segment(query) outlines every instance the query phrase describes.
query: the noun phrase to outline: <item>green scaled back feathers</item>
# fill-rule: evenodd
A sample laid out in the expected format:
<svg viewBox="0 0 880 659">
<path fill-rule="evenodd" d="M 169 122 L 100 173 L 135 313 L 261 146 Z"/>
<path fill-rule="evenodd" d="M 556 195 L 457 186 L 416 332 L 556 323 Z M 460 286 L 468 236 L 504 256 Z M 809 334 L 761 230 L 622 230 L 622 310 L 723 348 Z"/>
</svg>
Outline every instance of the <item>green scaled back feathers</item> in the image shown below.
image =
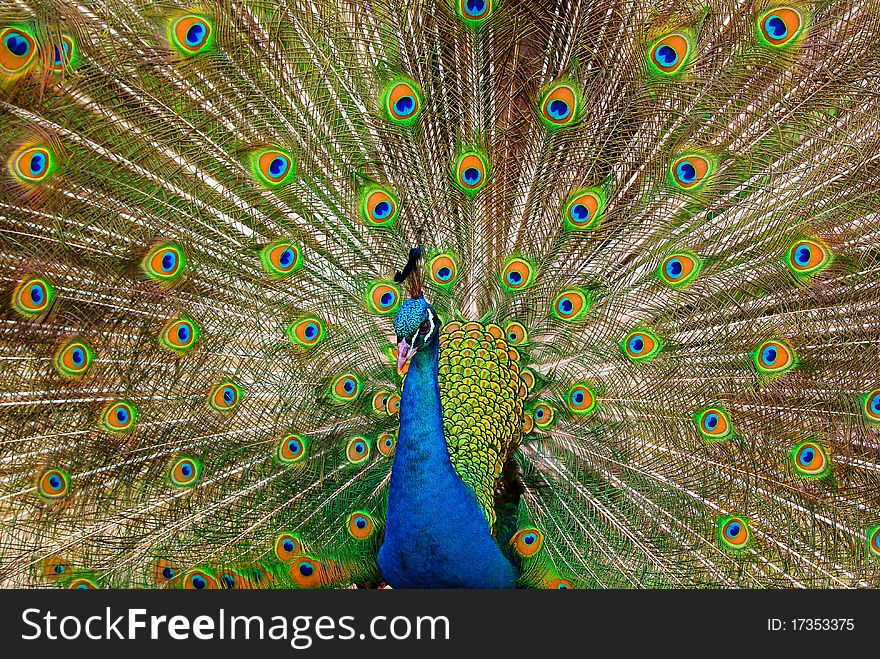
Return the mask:
<svg viewBox="0 0 880 659">
<path fill-rule="evenodd" d="M 444 323 L 440 358 L 445 427 L 452 462 L 481 503 L 502 547 L 520 566 L 523 587 L 880 587 L 880 373 L 879 166 L 880 5 L 874 0 L 703 2 L 460 0 L 344 0 L 338 3 L 91 3 L 2 0 L 0 4 L 0 316 L 0 419 L 0 584 L 6 586 L 223 588 L 375 586 L 401 399 L 391 320 L 408 293 L 390 279 L 412 245 L 425 245 L 424 294 Z"/>
</svg>

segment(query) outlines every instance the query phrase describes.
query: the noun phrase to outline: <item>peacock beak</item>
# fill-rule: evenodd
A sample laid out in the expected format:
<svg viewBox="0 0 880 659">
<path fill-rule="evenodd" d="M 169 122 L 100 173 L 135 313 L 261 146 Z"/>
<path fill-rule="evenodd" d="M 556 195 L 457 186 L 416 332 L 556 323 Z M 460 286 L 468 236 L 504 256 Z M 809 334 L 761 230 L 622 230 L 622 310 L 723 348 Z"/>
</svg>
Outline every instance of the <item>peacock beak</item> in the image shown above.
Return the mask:
<svg viewBox="0 0 880 659">
<path fill-rule="evenodd" d="M 418 351 L 415 349 L 411 348 L 404 338 L 398 343 L 397 360 L 397 366 L 398 374 L 402 375 L 404 371 L 404 368 L 409 359 Z"/>
</svg>

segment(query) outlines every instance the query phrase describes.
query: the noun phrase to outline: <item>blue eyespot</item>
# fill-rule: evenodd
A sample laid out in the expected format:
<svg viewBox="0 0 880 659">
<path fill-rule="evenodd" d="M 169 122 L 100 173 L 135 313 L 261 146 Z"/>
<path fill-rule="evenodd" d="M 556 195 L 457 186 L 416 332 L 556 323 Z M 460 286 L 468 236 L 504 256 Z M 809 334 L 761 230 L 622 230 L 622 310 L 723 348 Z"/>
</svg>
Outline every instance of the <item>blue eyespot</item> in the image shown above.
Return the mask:
<svg viewBox="0 0 880 659">
<path fill-rule="evenodd" d="M 52 488 L 56 490 L 60 489 L 62 485 L 62 481 L 57 475 L 52 475 L 49 479 L 49 483 Z"/>
<path fill-rule="evenodd" d="M 393 209 L 392 205 L 390 202 L 383 200 L 376 204 L 373 209 L 372 214 L 375 219 L 382 220 L 388 217 L 391 213 Z"/>
<path fill-rule="evenodd" d="M 795 250 L 795 260 L 799 265 L 804 266 L 809 265 L 811 258 L 811 250 L 809 246 L 804 245 Z"/>
<path fill-rule="evenodd" d="M 45 298 L 45 294 L 41 285 L 35 284 L 30 288 L 29 292 L 32 303 L 36 306 L 41 305 Z"/>
<path fill-rule="evenodd" d="M 128 422 L 129 418 L 129 413 L 125 406 L 119 406 L 116 411 L 116 418 L 119 423 L 124 425 Z"/>
<path fill-rule="evenodd" d="M 773 39 L 780 40 L 787 36 L 789 30 L 784 21 L 784 20 L 777 15 L 773 14 L 765 20 L 765 28 Z"/>
<path fill-rule="evenodd" d="M 279 260 L 280 264 L 284 269 L 290 266 L 294 259 L 294 254 L 292 250 L 288 248 L 284 250 L 281 254 Z"/>
<path fill-rule="evenodd" d="M 515 285 L 519 284 L 522 280 L 522 274 L 516 271 L 510 271 L 507 275 L 507 280 L 511 285 Z"/>
<path fill-rule="evenodd" d="M 452 270 L 448 267 L 443 266 L 437 270 L 436 275 L 441 281 L 445 281 L 449 279 L 452 274 Z"/>
<path fill-rule="evenodd" d="M 193 470 L 190 464 L 186 463 L 185 463 L 181 465 L 180 470 L 182 474 L 186 477 L 192 476 Z"/>
<path fill-rule="evenodd" d="M 636 335 L 630 339 L 629 346 L 630 351 L 635 354 L 641 353 L 644 348 L 644 339 L 640 336 Z"/>
<path fill-rule="evenodd" d="M 528 533 L 522 536 L 522 542 L 527 545 L 531 545 L 535 543 L 538 537 L 533 533 Z"/>
<path fill-rule="evenodd" d="M 559 301 L 559 308 L 563 313 L 567 314 L 571 312 L 574 306 L 572 301 L 569 298 L 565 297 Z"/>
<path fill-rule="evenodd" d="M 162 270 L 165 272 L 169 272 L 173 270 L 177 263 L 177 256 L 173 251 L 169 250 L 170 251 L 166 251 L 162 258 L 161 263 Z"/>
<path fill-rule="evenodd" d="M 761 358 L 765 365 L 772 366 L 775 362 L 777 358 L 777 349 L 771 345 L 768 346 L 762 351 Z"/>
<path fill-rule="evenodd" d="M 190 329 L 185 323 L 181 323 L 178 328 L 178 338 L 181 343 L 184 343 L 188 341 L 190 337 Z"/>
<path fill-rule="evenodd" d="M 301 445 L 299 441 L 295 439 L 293 439 L 288 442 L 288 449 L 292 455 L 297 455 L 301 450 Z"/>
<path fill-rule="evenodd" d="M 295 547 L 294 543 L 289 539 L 285 539 L 282 545 L 285 551 L 290 552 L 294 551 Z"/>
<path fill-rule="evenodd" d="M 666 275 L 672 279 L 676 279 L 682 274 L 683 268 L 681 261 L 677 258 L 673 258 L 668 261 L 666 265 Z"/>
<path fill-rule="evenodd" d="M 198 22 L 194 22 L 187 31 L 186 36 L 186 41 L 189 46 L 198 46 L 206 34 L 206 27 L 204 23 Z"/>
<path fill-rule="evenodd" d="M 705 417 L 704 424 L 708 430 L 713 430 L 718 424 L 719 420 L 718 415 L 714 413 L 710 413 Z"/>
<path fill-rule="evenodd" d="M 196 575 L 192 577 L 191 582 L 195 589 L 203 589 L 207 587 L 207 582 L 202 576 Z"/>
<path fill-rule="evenodd" d="M 414 110 L 417 104 L 413 96 L 405 95 L 397 99 L 394 105 L 394 110 L 396 114 L 402 118 L 409 116 Z"/>
<path fill-rule="evenodd" d="M 165 566 L 162 571 L 162 575 L 164 579 L 170 580 L 175 576 L 175 572 L 173 568 L 169 566 Z"/>
<path fill-rule="evenodd" d="M 309 340 L 313 339 L 318 334 L 319 330 L 315 323 L 309 323 L 306 327 L 304 331 L 305 337 Z"/>
<path fill-rule="evenodd" d="M 346 392 L 350 394 L 354 391 L 356 387 L 356 382 L 350 378 L 345 380 L 343 387 Z"/>
<path fill-rule="evenodd" d="M 5 39 L 5 46 L 12 54 L 18 57 L 24 57 L 30 52 L 30 46 L 27 40 L 20 35 L 15 33 L 9 33 Z"/>
<path fill-rule="evenodd" d="M 539 420 L 543 418 L 545 413 L 542 407 L 535 410 L 535 418 Z"/>
<path fill-rule="evenodd" d="M 84 351 L 80 348 L 74 348 L 71 354 L 72 360 L 75 366 L 82 366 L 85 360 L 85 355 Z"/>
<path fill-rule="evenodd" d="M 355 453 L 362 454 L 364 453 L 366 449 L 365 445 L 361 442 L 356 442 L 354 446 Z"/>
<path fill-rule="evenodd" d="M 356 527 L 360 529 L 364 529 L 367 525 L 367 524 L 366 520 L 362 517 L 357 517 L 354 522 Z"/>
<path fill-rule="evenodd" d="M 281 156 L 276 156 L 271 162 L 269 166 L 269 172 L 273 178 L 278 178 L 282 177 L 289 167 L 289 163 L 287 159 Z"/>
<path fill-rule="evenodd" d="M 871 402 L 871 407 L 874 412 L 880 414 L 880 393 L 879 395 L 874 396 Z"/>
<path fill-rule="evenodd" d="M 697 175 L 696 169 L 692 163 L 684 159 L 676 168 L 678 179 L 685 183 L 692 183 L 696 181 Z"/>
<path fill-rule="evenodd" d="M 474 186 L 478 184 L 482 177 L 482 172 L 475 167 L 468 167 L 463 171 L 463 176 L 465 183 L 471 186 Z"/>
<path fill-rule="evenodd" d="M 235 398 L 235 390 L 231 387 L 225 387 L 222 394 L 224 402 L 230 405 L 234 402 Z"/>
<path fill-rule="evenodd" d="M 738 522 L 733 522 L 729 524 L 726 530 L 726 533 L 729 538 L 734 539 L 738 536 L 741 530 L 741 526 Z"/>
<path fill-rule="evenodd" d="M 485 11 L 486 4 L 484 0 L 467 0 L 465 6 L 467 13 L 471 16 L 478 16 L 482 15 Z"/>
<path fill-rule="evenodd" d="M 579 223 L 586 222 L 590 216 L 590 212 L 586 205 L 579 203 L 577 203 L 571 206 L 570 212 L 572 219 Z"/>
<path fill-rule="evenodd" d="M 304 561 L 299 564 L 299 571 L 302 576 L 307 577 L 311 576 L 314 572 L 314 567 L 309 563 Z"/>
<path fill-rule="evenodd" d="M 548 106 L 548 112 L 554 119 L 561 120 L 565 119 L 570 113 L 570 106 L 565 101 L 558 99 L 553 99 Z"/>
<path fill-rule="evenodd" d="M 224 574 L 221 578 L 222 583 L 226 588 L 231 589 L 235 588 L 235 581 L 230 574 Z"/>
<path fill-rule="evenodd" d="M 42 173 L 46 165 L 46 157 L 42 153 L 38 152 L 32 156 L 29 164 L 29 168 L 31 175 L 38 176 Z"/>
<path fill-rule="evenodd" d="M 574 403 L 578 405 L 582 404 L 584 400 L 584 395 L 582 391 L 579 390 L 574 393 L 572 398 Z"/>
<path fill-rule="evenodd" d="M 70 47 L 67 41 L 62 41 L 61 49 L 56 45 L 54 48 L 54 54 L 53 65 L 56 67 L 61 67 L 69 56 L 69 51 Z"/>
<path fill-rule="evenodd" d="M 800 453 L 799 460 L 804 467 L 809 467 L 813 460 L 815 455 L 814 449 L 806 448 Z"/>
<path fill-rule="evenodd" d="M 660 64 L 666 67 L 672 67 L 678 62 L 679 56 L 675 49 L 668 45 L 664 44 L 656 50 L 656 57 Z"/>
</svg>

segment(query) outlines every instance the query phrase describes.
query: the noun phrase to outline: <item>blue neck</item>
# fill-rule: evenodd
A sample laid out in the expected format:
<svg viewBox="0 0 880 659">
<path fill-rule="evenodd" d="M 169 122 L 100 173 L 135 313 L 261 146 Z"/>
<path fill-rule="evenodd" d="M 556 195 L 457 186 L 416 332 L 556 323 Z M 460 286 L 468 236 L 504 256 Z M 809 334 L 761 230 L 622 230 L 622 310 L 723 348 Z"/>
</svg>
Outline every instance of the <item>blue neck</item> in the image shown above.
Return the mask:
<svg viewBox="0 0 880 659">
<path fill-rule="evenodd" d="M 502 554 L 491 536 L 487 520 L 471 488 L 462 482 L 451 463 L 445 439 L 438 381 L 438 343 L 436 339 L 412 357 L 402 393 L 400 427 L 391 478 L 384 542 L 379 554 L 379 565 L 385 580 L 394 587 L 471 587 L 494 588 L 515 586 L 516 574 L 514 568 Z"/>
</svg>

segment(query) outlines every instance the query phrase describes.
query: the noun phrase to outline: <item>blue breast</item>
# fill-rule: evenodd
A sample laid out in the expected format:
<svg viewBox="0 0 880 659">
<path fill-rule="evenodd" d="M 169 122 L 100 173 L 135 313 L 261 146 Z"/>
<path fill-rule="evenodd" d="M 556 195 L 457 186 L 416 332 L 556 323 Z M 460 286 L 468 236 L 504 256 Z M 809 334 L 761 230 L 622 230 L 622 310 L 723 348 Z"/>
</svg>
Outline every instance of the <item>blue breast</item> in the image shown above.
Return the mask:
<svg viewBox="0 0 880 659">
<path fill-rule="evenodd" d="M 504 556 L 490 533 L 489 525 L 473 491 L 461 481 L 451 464 L 444 435 L 438 382 L 437 345 L 435 340 L 430 347 L 422 349 L 412 358 L 402 394 L 400 428 L 391 479 L 384 542 L 379 553 L 379 566 L 386 581 L 394 588 L 507 588 L 516 586 L 517 574 L 513 566 Z"/>
</svg>

